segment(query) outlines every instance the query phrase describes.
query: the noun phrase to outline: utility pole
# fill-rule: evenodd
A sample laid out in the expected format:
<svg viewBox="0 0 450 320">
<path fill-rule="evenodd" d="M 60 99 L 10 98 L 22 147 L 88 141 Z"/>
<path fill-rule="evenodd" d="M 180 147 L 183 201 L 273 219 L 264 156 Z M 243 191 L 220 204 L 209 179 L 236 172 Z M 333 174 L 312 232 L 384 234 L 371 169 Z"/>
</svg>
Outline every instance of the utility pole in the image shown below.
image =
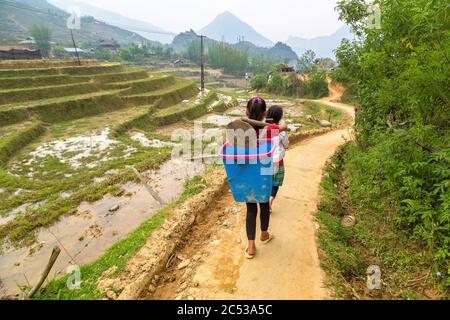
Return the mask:
<svg viewBox="0 0 450 320">
<path fill-rule="evenodd" d="M 75 51 L 76 57 L 77 57 L 78 65 L 82 65 L 81 64 L 79 56 L 76 45 L 73 34 L 73 30 L 71 29 L 70 29 L 71 36 L 73 43 Z"/>
<path fill-rule="evenodd" d="M 204 62 L 204 37 L 206 36 L 200 35 L 200 40 L 201 60 L 201 90 L 203 94 L 205 87 L 205 78 L 204 67 L 205 69 Z"/>
</svg>

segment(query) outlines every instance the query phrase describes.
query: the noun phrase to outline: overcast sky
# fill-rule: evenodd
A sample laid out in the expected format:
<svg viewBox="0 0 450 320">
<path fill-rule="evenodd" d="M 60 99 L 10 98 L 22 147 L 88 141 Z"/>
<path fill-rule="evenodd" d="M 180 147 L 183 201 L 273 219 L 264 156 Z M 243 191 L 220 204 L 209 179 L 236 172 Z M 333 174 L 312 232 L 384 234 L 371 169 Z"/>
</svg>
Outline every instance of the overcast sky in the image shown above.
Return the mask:
<svg viewBox="0 0 450 320">
<path fill-rule="evenodd" d="M 328 35 L 334 32 L 342 25 L 335 10 L 337 0 L 78 0 L 96 6 L 120 13 L 125 16 L 150 22 L 166 30 L 178 33 L 192 28 L 197 31 L 214 19 L 216 15 L 225 11 L 229 11 L 252 26 L 259 32 L 273 41 L 286 41 L 289 36 L 298 36 L 308 38 L 319 36 Z"/>
</svg>

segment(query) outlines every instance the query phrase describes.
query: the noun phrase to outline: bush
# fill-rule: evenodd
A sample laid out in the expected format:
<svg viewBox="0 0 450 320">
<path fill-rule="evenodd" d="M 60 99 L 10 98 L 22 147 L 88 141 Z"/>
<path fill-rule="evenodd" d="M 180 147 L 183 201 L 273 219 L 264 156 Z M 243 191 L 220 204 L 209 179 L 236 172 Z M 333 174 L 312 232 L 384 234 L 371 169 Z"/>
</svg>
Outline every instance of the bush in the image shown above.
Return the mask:
<svg viewBox="0 0 450 320">
<path fill-rule="evenodd" d="M 328 96 L 329 93 L 328 84 L 326 80 L 326 74 L 323 72 L 317 72 L 312 74 L 311 74 L 310 78 L 306 81 L 306 87 L 307 95 L 311 96 L 313 98 L 318 98 L 316 99 L 322 98 Z"/>
<path fill-rule="evenodd" d="M 257 91 L 265 89 L 268 81 L 268 77 L 267 74 L 257 74 L 251 78 L 250 83 L 252 90 L 257 90 Z"/>
<path fill-rule="evenodd" d="M 270 93 L 281 94 L 283 93 L 284 85 L 284 79 L 281 74 L 277 72 L 274 72 L 269 76 L 267 84 L 267 89 Z"/>
<path fill-rule="evenodd" d="M 356 120 L 357 141 L 359 146 L 348 160 L 352 174 L 349 192 L 352 198 L 363 207 L 383 212 L 401 229 L 407 230 L 412 238 L 421 240 L 435 256 L 435 269 L 446 272 L 446 285 L 450 286 L 450 175 L 449 163 L 450 154 L 448 129 L 450 125 L 448 87 L 450 76 L 448 69 L 448 53 L 450 49 L 450 39 L 448 35 L 448 4 L 444 1 L 412 0 L 380 0 L 382 19 L 379 29 L 369 28 L 365 22 L 368 4 L 361 0 L 343 0 L 338 3 L 340 18 L 354 29 L 359 38 L 354 41 L 343 41 L 336 53 L 339 63 L 339 71 L 335 73 L 335 78 L 347 81 L 355 86 L 361 109 Z M 386 126 L 386 119 L 390 119 L 391 129 Z"/>
<path fill-rule="evenodd" d="M 284 84 L 284 91 L 285 95 L 290 96 L 300 96 L 304 94 L 305 92 L 305 86 L 303 82 L 298 78 L 297 74 L 291 74 L 285 79 Z"/>
</svg>

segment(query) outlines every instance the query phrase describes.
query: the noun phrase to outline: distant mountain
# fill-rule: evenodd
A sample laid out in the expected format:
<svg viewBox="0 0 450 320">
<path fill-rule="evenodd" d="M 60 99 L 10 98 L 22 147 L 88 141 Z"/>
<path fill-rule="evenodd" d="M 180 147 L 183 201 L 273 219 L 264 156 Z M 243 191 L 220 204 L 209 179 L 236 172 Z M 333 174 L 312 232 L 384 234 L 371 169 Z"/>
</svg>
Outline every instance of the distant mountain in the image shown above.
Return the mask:
<svg viewBox="0 0 450 320">
<path fill-rule="evenodd" d="M 246 41 L 243 41 L 233 45 L 236 48 L 243 50 L 247 50 L 250 58 L 257 56 L 262 56 L 266 57 L 271 58 L 276 61 L 280 61 L 288 63 L 291 67 L 297 67 L 298 57 L 295 51 L 291 47 L 284 43 L 280 42 L 276 44 L 271 48 L 267 48 L 259 47 L 250 42 Z"/>
<path fill-rule="evenodd" d="M 44 0 L 15 0 L 16 6 L 11 6 L 4 2 L 0 2 L 0 44 L 15 44 L 19 41 L 24 39 L 30 35 L 28 31 L 31 26 L 35 24 L 43 24 L 48 26 L 52 32 L 52 41 L 59 43 L 64 43 L 71 44 L 71 38 L 70 33 L 66 26 L 66 22 L 69 14 Z M 91 17 L 82 18 L 81 29 L 74 32 L 76 40 L 88 41 L 95 42 L 103 39 L 106 40 L 115 39 L 120 45 L 127 45 L 131 43 L 140 43 L 145 40 L 142 36 L 124 29 L 106 24 Z"/>
<path fill-rule="evenodd" d="M 164 43 L 171 43 L 175 35 L 167 34 L 162 34 L 147 32 L 152 31 L 163 33 L 170 33 L 148 22 L 129 18 L 121 15 L 117 13 L 88 4 L 87 3 L 74 0 L 49 0 L 50 3 L 53 4 L 63 10 L 67 10 L 71 6 L 77 6 L 80 8 L 82 16 L 88 15 L 112 25 L 131 31 L 136 32 L 147 39 Z"/>
<path fill-rule="evenodd" d="M 199 41 L 199 36 L 195 31 L 191 30 L 178 34 L 173 40 L 172 44 L 170 46 L 174 51 L 180 53 L 185 52 L 189 44 L 195 41 Z M 216 43 L 218 42 L 214 40 L 206 37 L 205 36 L 204 42 L 206 50 L 211 44 Z"/>
<path fill-rule="evenodd" d="M 270 48 L 268 54 L 274 59 L 280 61 L 285 61 L 291 64 L 294 60 L 296 65 L 298 58 L 297 54 L 295 53 L 291 47 L 284 43 L 280 42 L 278 42 L 274 47 Z"/>
<path fill-rule="evenodd" d="M 274 43 L 259 33 L 248 24 L 244 22 L 231 13 L 229 12 L 224 12 L 216 17 L 212 22 L 197 32 L 218 41 L 224 41 L 233 44 L 242 41 L 248 41 L 259 46 L 266 47 L 272 47 Z"/>
<path fill-rule="evenodd" d="M 316 53 L 317 57 L 325 58 L 326 57 L 335 59 L 335 56 L 332 50 L 336 49 L 344 38 L 351 39 L 354 37 L 350 30 L 347 26 L 343 26 L 334 33 L 329 36 L 318 37 L 310 39 L 306 39 L 298 37 L 289 37 L 287 44 L 290 45 L 299 56 L 308 50 L 312 50 Z"/>
</svg>

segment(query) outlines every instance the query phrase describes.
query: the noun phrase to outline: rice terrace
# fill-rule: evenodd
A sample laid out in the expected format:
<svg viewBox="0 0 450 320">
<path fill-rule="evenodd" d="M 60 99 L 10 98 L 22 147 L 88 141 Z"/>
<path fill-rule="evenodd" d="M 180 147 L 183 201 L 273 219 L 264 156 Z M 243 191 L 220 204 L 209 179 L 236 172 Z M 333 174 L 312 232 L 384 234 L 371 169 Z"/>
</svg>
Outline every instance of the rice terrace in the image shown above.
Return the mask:
<svg viewBox="0 0 450 320">
<path fill-rule="evenodd" d="M 156 185 L 155 189 L 168 202 L 175 200 L 182 193 L 184 180 L 202 174 L 206 168 L 187 161 L 171 162 L 171 132 L 176 129 L 193 127 L 193 121 L 200 119 L 206 123 L 205 134 L 222 130 L 231 119 L 243 116 L 238 103 L 243 97 L 226 95 L 212 90 L 202 95 L 194 81 L 165 74 L 149 73 L 145 69 L 125 67 L 118 63 L 102 63 L 85 59 L 80 67 L 76 61 L 5 61 L 0 63 L 1 103 L 0 111 L 1 131 L 1 198 L 2 202 L 0 232 L 2 239 L 1 262 L 12 266 L 1 283 L 9 292 L 27 277 L 28 281 L 37 281 L 54 245 L 61 241 L 71 253 L 59 260 L 55 269 L 61 273 L 69 263 L 87 263 L 98 257 L 109 246 L 123 238 L 158 211 L 158 203 L 149 201 L 147 192 L 129 166 L 133 166 Z M 293 132 L 321 128 L 318 124 L 308 122 L 305 117 L 320 114 L 320 105 L 309 102 L 295 106 L 288 101 L 280 101 L 289 107 Z M 342 115 L 337 111 L 333 118 L 341 119 Z M 325 119 L 328 115 L 324 108 L 322 113 Z M 194 179 L 192 183 L 202 184 Z"/>
</svg>

